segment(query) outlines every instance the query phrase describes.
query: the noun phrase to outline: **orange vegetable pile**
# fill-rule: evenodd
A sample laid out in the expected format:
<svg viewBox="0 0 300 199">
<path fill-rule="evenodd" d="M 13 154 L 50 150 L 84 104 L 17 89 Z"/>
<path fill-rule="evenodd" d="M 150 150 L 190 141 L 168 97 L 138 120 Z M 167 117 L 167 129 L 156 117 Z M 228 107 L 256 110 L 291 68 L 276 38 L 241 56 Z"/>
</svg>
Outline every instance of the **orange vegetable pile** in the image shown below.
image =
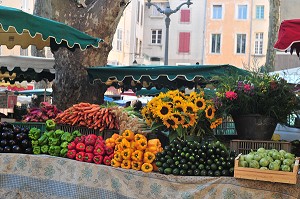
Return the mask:
<svg viewBox="0 0 300 199">
<path fill-rule="evenodd" d="M 119 124 L 114 114 L 111 110 L 110 108 L 103 108 L 96 104 L 85 103 L 81 102 L 83 103 L 76 104 L 71 107 L 67 109 L 63 112 L 57 115 L 56 119 L 55 117 L 55 122 L 59 124 L 66 124 L 71 125 L 82 126 L 97 130 L 102 131 L 106 129 L 119 129 Z"/>
<path fill-rule="evenodd" d="M 162 151 L 163 149 L 159 140 L 155 139 L 148 140 L 144 135 L 140 134 L 135 134 L 130 130 L 125 130 L 121 135 L 115 134 L 110 138 L 106 139 L 105 143 L 107 147 L 114 147 L 114 151 L 115 150 L 113 159 L 111 161 L 111 165 L 114 167 L 120 167 L 126 169 L 142 170 L 144 172 L 150 172 L 157 169 L 154 163 L 155 158 L 155 154 Z"/>
</svg>

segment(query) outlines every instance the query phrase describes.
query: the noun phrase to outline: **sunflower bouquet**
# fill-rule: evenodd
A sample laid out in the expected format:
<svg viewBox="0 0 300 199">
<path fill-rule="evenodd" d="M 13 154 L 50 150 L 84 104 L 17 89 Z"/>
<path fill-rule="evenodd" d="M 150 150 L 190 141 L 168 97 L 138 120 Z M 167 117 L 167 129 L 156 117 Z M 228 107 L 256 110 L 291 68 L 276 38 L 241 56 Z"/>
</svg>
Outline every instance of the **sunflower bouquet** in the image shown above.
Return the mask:
<svg viewBox="0 0 300 199">
<path fill-rule="evenodd" d="M 216 127 L 222 123 L 222 117 L 219 117 L 215 108 L 212 100 L 206 98 L 205 93 L 202 91 L 198 93 L 196 92 L 191 92 L 190 95 L 186 95 L 178 90 L 172 90 L 165 93 L 161 93 L 150 101 L 147 104 L 142 110 L 141 112 L 148 126 L 150 126 L 153 131 L 157 129 L 169 132 L 169 139 L 172 140 L 178 137 L 184 139 L 189 135 L 202 137 L 204 135 L 213 131 Z"/>
</svg>

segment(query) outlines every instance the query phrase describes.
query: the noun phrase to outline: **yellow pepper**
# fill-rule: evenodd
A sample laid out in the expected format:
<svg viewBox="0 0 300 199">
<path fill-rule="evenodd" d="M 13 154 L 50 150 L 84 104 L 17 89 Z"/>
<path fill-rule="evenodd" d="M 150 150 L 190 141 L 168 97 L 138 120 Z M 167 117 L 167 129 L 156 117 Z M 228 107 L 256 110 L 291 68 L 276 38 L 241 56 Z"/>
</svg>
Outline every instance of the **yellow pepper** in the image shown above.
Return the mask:
<svg viewBox="0 0 300 199">
<path fill-rule="evenodd" d="M 121 162 L 118 162 L 116 159 L 112 159 L 111 162 L 111 166 L 116 167 L 120 167 L 121 166 Z"/>
<path fill-rule="evenodd" d="M 119 145 L 115 145 L 114 151 L 117 152 L 121 152 L 122 151 L 121 144 L 117 144 Z"/>
<path fill-rule="evenodd" d="M 157 147 L 155 148 L 160 147 L 161 147 L 161 143 L 159 139 L 151 139 L 149 140 L 148 141 L 148 147 Z"/>
<path fill-rule="evenodd" d="M 141 139 L 135 142 L 137 143 L 135 145 L 138 150 L 145 150 L 147 147 L 147 140 L 145 139 Z"/>
<path fill-rule="evenodd" d="M 129 160 L 123 160 L 121 164 L 121 168 L 128 169 L 132 168 L 131 167 L 131 161 Z"/>
<path fill-rule="evenodd" d="M 132 152 L 133 151 L 129 148 L 127 149 L 126 149 L 121 152 L 121 157 L 122 155 L 123 160 L 130 160 Z"/>
<path fill-rule="evenodd" d="M 134 139 L 136 141 L 137 141 L 142 139 L 147 140 L 145 136 L 141 134 L 135 134 Z"/>
<path fill-rule="evenodd" d="M 143 157 L 143 151 L 139 150 L 134 151 L 131 155 L 131 159 L 135 161 L 142 161 Z"/>
<path fill-rule="evenodd" d="M 120 135 L 116 133 L 115 133 L 110 137 L 113 138 L 115 140 L 120 137 Z"/>
<path fill-rule="evenodd" d="M 131 164 L 131 168 L 135 170 L 138 170 L 138 172 L 141 168 L 142 164 L 142 162 L 136 161 L 132 161 Z"/>
<path fill-rule="evenodd" d="M 131 145 L 129 141 L 125 138 L 123 138 L 120 144 L 120 146 L 122 150 L 129 149 Z"/>
<path fill-rule="evenodd" d="M 113 159 L 114 159 L 119 162 L 122 162 L 123 160 L 121 153 L 122 152 L 115 152 L 114 155 Z"/>
<path fill-rule="evenodd" d="M 148 145 L 145 151 L 148 152 L 153 152 L 151 153 L 156 154 L 158 152 L 158 148 L 154 146 L 149 147 L 149 145 Z"/>
<path fill-rule="evenodd" d="M 153 162 L 155 158 L 155 154 L 154 154 L 151 152 L 145 152 L 144 155 L 143 162 L 146 163 L 152 163 Z"/>
<path fill-rule="evenodd" d="M 147 173 L 152 171 L 153 169 L 153 168 L 152 164 L 148 163 L 143 163 L 142 167 L 141 168 L 142 171 Z"/>
<path fill-rule="evenodd" d="M 132 131 L 128 129 L 126 130 L 122 133 L 122 136 L 128 140 L 129 141 L 134 140 L 134 132 L 132 132 Z"/>
<path fill-rule="evenodd" d="M 115 145 L 115 139 L 111 138 L 107 138 L 105 141 L 105 145 L 108 147 L 114 147 Z"/>
<path fill-rule="evenodd" d="M 137 148 L 135 146 L 136 144 L 134 140 L 133 140 L 131 141 L 130 142 L 130 147 L 133 151 L 134 150 Z"/>
<path fill-rule="evenodd" d="M 117 145 L 121 143 L 123 139 L 123 138 L 124 137 L 120 136 L 116 139 L 115 140 L 115 144 Z"/>
</svg>

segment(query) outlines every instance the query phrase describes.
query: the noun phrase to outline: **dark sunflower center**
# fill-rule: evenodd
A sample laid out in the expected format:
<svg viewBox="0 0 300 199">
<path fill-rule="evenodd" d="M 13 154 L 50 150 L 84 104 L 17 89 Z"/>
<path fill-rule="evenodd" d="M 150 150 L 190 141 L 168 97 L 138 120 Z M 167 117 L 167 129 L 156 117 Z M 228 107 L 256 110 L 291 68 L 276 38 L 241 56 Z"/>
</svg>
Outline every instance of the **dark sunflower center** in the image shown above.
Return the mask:
<svg viewBox="0 0 300 199">
<path fill-rule="evenodd" d="M 160 111 L 162 115 L 164 115 L 168 114 L 169 110 L 167 107 L 162 107 Z"/>
<path fill-rule="evenodd" d="M 170 119 L 167 120 L 168 124 L 172 125 L 176 125 L 175 124 L 174 120 Z"/>
<path fill-rule="evenodd" d="M 183 109 L 181 107 L 177 107 L 177 109 L 179 112 L 183 112 Z"/>
<path fill-rule="evenodd" d="M 203 106 L 203 102 L 201 101 L 197 101 L 196 105 L 198 106 L 196 107 L 202 107 Z"/>
<path fill-rule="evenodd" d="M 193 108 L 191 107 L 187 107 L 187 111 L 189 112 L 193 112 Z"/>
<path fill-rule="evenodd" d="M 208 110 L 207 112 L 210 117 L 212 114 L 212 109 L 211 108 L 209 109 Z"/>
<path fill-rule="evenodd" d="M 181 115 L 175 115 L 173 116 L 179 120 L 177 121 L 181 121 L 183 119 L 179 116 Z"/>
</svg>

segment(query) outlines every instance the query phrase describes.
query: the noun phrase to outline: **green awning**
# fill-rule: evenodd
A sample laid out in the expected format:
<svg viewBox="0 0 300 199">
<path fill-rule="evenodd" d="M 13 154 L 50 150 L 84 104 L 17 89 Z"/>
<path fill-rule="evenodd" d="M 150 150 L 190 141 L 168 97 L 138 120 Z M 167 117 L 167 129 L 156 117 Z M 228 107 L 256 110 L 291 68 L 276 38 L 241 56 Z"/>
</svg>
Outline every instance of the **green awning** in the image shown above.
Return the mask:
<svg viewBox="0 0 300 199">
<path fill-rule="evenodd" d="M 225 75 L 236 74 L 245 75 L 250 73 L 248 71 L 235 67 L 231 65 L 197 65 L 175 66 L 155 66 L 151 65 L 147 66 L 146 65 L 120 66 L 116 66 L 108 65 L 101 67 L 91 67 L 87 69 L 89 77 L 91 82 L 100 81 L 108 86 L 113 86 L 117 88 L 123 88 L 126 90 L 128 89 L 139 90 L 143 87 L 149 89 L 153 87 L 160 90 L 161 88 L 175 89 L 183 87 L 188 88 L 195 88 L 195 86 L 205 86 L 206 84 L 213 83 L 219 78 L 216 77 Z"/>
<path fill-rule="evenodd" d="M 18 9 L 12 8 L 10 7 L 0 6 L 0 45 L 6 45 L 9 49 L 12 48 L 16 45 L 20 45 L 23 49 L 28 47 L 30 45 L 35 45 L 39 49 L 46 47 L 51 47 L 52 50 L 57 50 L 61 46 L 67 47 L 71 49 L 78 47 L 83 50 L 90 46 L 97 48 L 99 47 L 99 43 L 103 41 L 102 39 L 96 38 L 93 37 L 65 24 L 52 20 L 34 15 L 29 14 Z"/>
</svg>

